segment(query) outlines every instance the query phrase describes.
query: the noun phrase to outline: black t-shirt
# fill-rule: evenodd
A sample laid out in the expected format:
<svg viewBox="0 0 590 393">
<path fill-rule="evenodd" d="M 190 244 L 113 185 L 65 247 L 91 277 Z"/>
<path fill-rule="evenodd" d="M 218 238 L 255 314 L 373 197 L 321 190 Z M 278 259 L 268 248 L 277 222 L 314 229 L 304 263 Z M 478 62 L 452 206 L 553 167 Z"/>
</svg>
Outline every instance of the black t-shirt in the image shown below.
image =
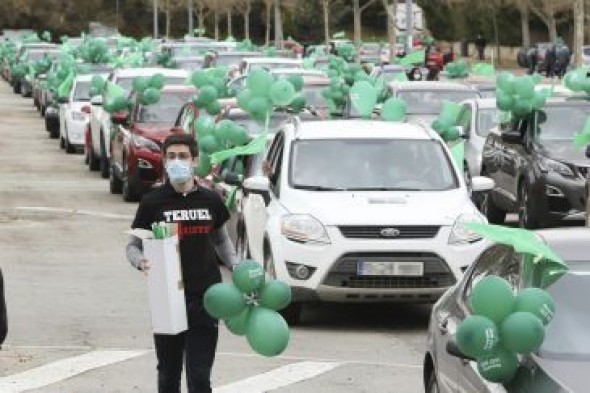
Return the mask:
<svg viewBox="0 0 590 393">
<path fill-rule="evenodd" d="M 198 187 L 198 189 L 185 195 L 177 192 L 169 182 L 145 195 L 140 202 L 136 215 L 131 227 L 151 230 L 151 225 L 156 222 L 178 223 L 178 232 L 183 279 L 186 296 L 204 294 L 208 287 L 221 281 L 221 274 L 217 262 L 217 254 L 210 237 L 211 232 L 221 227 L 229 218 L 229 212 L 219 195 L 212 191 L 203 187 Z"/>
</svg>

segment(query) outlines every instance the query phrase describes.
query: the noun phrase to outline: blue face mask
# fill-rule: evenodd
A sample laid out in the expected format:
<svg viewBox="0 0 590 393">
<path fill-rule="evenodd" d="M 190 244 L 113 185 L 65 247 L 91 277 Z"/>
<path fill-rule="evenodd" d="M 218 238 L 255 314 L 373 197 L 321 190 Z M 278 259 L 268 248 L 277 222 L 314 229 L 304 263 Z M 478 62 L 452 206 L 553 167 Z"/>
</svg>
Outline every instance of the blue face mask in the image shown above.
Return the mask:
<svg viewBox="0 0 590 393">
<path fill-rule="evenodd" d="M 192 167 L 191 162 L 184 160 L 176 159 L 168 161 L 165 167 L 168 177 L 171 183 L 183 183 L 191 179 L 192 175 Z"/>
</svg>

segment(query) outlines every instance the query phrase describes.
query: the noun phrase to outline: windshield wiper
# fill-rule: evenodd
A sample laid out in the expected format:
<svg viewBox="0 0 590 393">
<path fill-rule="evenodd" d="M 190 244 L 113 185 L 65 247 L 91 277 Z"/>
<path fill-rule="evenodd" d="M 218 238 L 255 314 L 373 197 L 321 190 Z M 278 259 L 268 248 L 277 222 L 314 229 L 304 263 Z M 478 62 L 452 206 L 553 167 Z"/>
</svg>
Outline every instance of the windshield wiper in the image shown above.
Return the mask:
<svg viewBox="0 0 590 393">
<path fill-rule="evenodd" d="M 295 185 L 294 187 L 295 189 L 299 189 L 317 191 L 344 191 L 348 189 L 340 188 L 328 187 L 312 185 Z"/>
</svg>

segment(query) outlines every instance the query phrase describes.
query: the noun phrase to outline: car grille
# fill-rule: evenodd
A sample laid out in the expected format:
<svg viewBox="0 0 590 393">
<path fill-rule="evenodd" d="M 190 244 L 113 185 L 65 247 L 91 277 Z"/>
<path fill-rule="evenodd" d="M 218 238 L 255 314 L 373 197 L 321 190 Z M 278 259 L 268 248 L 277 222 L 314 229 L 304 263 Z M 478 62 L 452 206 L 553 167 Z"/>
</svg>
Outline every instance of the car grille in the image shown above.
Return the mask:
<svg viewBox="0 0 590 393">
<path fill-rule="evenodd" d="M 353 253 L 342 256 L 334 265 L 322 283 L 327 286 L 345 288 L 391 289 L 436 288 L 443 288 L 453 285 L 456 281 L 446 262 L 436 254 L 419 252 L 409 253 Z M 401 276 L 363 276 L 357 274 L 357 265 L 359 260 L 384 261 L 396 262 L 409 261 L 424 262 L 424 275 L 419 277 Z"/>
<path fill-rule="evenodd" d="M 441 226 L 340 226 L 339 229 L 342 234 L 345 238 L 362 239 L 418 239 L 435 238 Z M 393 229 L 398 231 L 398 234 L 394 236 L 384 236 L 381 232 L 388 229 Z"/>
<path fill-rule="evenodd" d="M 578 171 L 580 174 L 582 178 L 587 179 L 588 177 L 588 167 L 584 167 L 580 166 L 576 168 L 578 169 Z"/>
</svg>

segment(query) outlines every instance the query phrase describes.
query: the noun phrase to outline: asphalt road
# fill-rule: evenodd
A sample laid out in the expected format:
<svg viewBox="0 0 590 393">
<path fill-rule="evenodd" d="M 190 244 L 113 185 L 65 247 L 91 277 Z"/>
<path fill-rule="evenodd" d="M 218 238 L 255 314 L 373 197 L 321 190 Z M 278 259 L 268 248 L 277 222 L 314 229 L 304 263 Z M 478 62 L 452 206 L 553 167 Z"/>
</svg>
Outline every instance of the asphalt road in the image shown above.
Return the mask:
<svg viewBox="0 0 590 393">
<path fill-rule="evenodd" d="M 155 358 L 150 327 L 145 278 L 125 261 L 124 247 L 127 239 L 123 233 L 129 226 L 137 205 L 123 202 L 120 196 L 109 194 L 107 181 L 88 171 L 81 155 L 69 155 L 59 148 L 57 140 L 51 140 L 30 100 L 13 94 L 6 83 L 0 82 L 0 264 L 4 273 L 10 333 L 0 354 L 0 393 L 28 391 L 60 393 L 83 392 L 155 392 Z M 278 358 L 266 358 L 253 354 L 244 338 L 233 336 L 222 326 L 213 380 L 217 392 L 331 392 L 409 393 L 422 392 L 421 367 L 429 310 L 426 306 L 321 305 L 305 308 L 302 326 L 292 328 L 290 347 Z"/>
</svg>

